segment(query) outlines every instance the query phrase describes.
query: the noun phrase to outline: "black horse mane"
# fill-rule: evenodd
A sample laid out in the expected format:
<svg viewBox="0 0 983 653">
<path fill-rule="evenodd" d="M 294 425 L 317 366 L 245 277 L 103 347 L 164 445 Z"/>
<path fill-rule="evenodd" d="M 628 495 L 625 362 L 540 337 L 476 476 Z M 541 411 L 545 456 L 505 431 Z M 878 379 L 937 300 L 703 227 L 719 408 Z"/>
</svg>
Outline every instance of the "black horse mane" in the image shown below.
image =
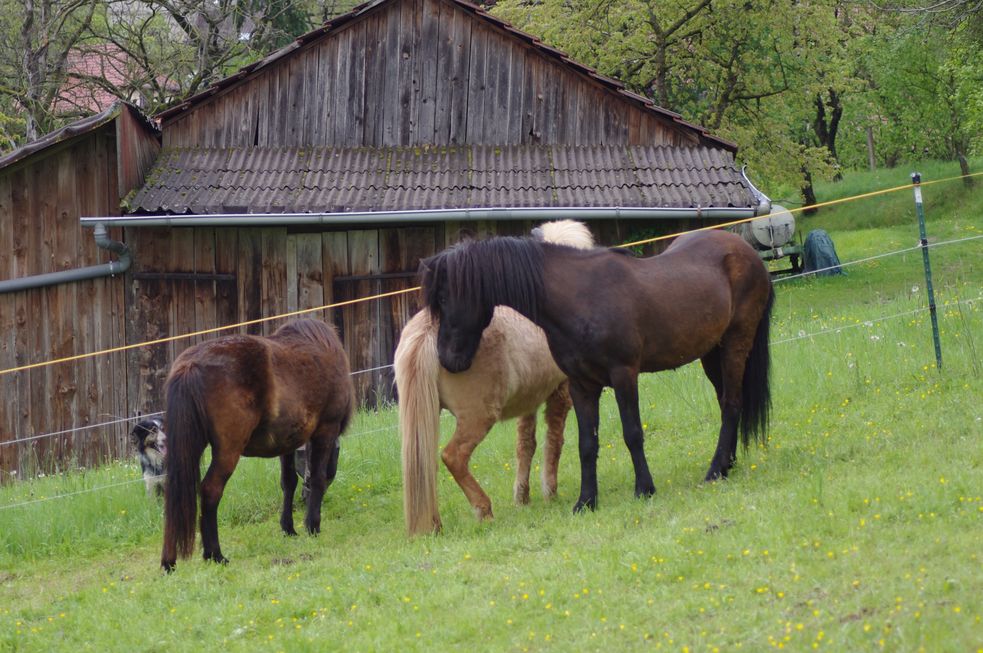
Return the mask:
<svg viewBox="0 0 983 653">
<path fill-rule="evenodd" d="M 433 315 L 440 315 L 440 287 L 446 285 L 447 298 L 452 302 L 479 309 L 501 305 L 511 306 L 531 319 L 536 320 L 543 284 L 543 248 L 548 246 L 528 238 L 497 237 L 479 241 L 463 241 L 421 262 L 421 277 L 425 304 Z"/>
</svg>

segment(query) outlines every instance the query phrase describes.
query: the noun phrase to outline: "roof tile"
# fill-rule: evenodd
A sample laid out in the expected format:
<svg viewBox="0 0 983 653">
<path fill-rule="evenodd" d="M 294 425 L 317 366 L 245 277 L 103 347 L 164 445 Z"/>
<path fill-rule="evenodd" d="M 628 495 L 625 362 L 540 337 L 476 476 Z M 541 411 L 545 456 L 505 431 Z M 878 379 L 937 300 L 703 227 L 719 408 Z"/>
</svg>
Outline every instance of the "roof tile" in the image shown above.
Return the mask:
<svg viewBox="0 0 983 653">
<path fill-rule="evenodd" d="M 719 149 L 613 145 L 500 147 L 475 145 L 444 148 L 344 148 L 164 149 L 143 188 L 137 192 L 130 205 L 134 213 L 222 213 L 335 212 L 504 207 L 647 207 L 670 208 L 712 207 L 755 207 L 758 200 L 734 163 L 731 152 Z"/>
</svg>

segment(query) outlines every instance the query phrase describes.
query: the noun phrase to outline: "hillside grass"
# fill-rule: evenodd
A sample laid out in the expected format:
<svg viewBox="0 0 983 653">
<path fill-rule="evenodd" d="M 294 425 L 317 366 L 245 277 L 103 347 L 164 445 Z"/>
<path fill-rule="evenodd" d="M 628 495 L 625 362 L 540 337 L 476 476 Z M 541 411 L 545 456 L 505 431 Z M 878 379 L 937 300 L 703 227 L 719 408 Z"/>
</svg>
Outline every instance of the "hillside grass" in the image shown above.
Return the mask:
<svg viewBox="0 0 983 653">
<path fill-rule="evenodd" d="M 651 500 L 634 499 L 632 470 L 610 391 L 602 398 L 599 510 L 575 517 L 570 511 L 580 489 L 574 417 L 569 418 L 558 500 L 546 504 L 534 491 L 531 506 L 512 506 L 514 422 L 497 426 L 473 457 L 474 472 L 494 501 L 495 521 L 478 524 L 454 480 L 442 468 L 439 488 L 444 534 L 408 540 L 404 535 L 395 408 L 359 414 L 343 444 L 338 477 L 325 499 L 322 536 L 285 538 L 277 528 L 278 470 L 275 461 L 246 459 L 235 472 L 220 508 L 220 535 L 230 566 L 207 565 L 196 556 L 165 577 L 158 570 L 161 535 L 160 503 L 145 496 L 135 461 L 0 487 L 0 651 L 190 651 L 457 650 L 467 647 L 501 651 L 586 650 L 813 650 L 976 651 L 983 645 L 981 537 L 983 530 L 983 404 L 980 393 L 983 349 L 983 238 L 931 248 L 944 360 L 942 371 L 935 364 L 920 251 L 849 266 L 847 276 L 778 281 L 772 331 L 773 417 L 767 440 L 742 452 L 728 482 L 702 484 L 720 425 L 711 389 L 696 365 L 643 378 L 641 393 L 647 452 L 659 493 Z M 843 205 L 800 220 L 802 229 L 825 228 L 844 262 L 912 246 L 918 239 L 910 191 Z M 983 235 L 983 182 L 970 191 L 957 182 L 924 189 L 930 240 L 949 241 Z M 850 178 L 849 194 L 884 187 Z M 444 415 L 443 438 L 450 437 L 454 419 Z M 819 189 L 830 198 L 843 188 L 833 186 Z"/>
</svg>

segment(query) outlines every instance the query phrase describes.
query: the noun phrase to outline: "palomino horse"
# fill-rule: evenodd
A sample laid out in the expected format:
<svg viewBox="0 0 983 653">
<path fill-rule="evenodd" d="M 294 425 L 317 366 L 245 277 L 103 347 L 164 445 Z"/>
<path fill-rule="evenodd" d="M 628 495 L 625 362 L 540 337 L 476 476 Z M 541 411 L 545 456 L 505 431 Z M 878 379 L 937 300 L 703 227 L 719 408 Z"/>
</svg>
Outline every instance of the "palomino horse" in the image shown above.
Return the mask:
<svg viewBox="0 0 983 653">
<path fill-rule="evenodd" d="M 292 509 L 293 495 L 298 482 L 293 451 L 307 442 L 311 480 L 305 519 L 306 530 L 314 535 L 320 531 L 320 510 L 325 488 L 328 458 L 349 422 L 355 403 L 347 356 L 333 327 L 316 320 L 301 320 L 284 325 L 269 337 L 233 335 L 190 346 L 173 363 L 166 384 L 166 428 L 169 438 L 164 536 L 161 566 L 167 571 L 173 570 L 178 553 L 186 559 L 194 548 L 197 501 L 200 481 L 202 545 L 206 561 L 227 562 L 220 549 L 217 526 L 217 509 L 226 484 L 241 456 L 280 457 L 283 498 L 280 526 L 287 535 L 295 535 Z M 200 478 L 200 460 L 206 445 L 211 445 L 211 462 L 202 482 Z"/>
<path fill-rule="evenodd" d="M 471 455 L 496 422 L 518 417 L 514 498 L 517 503 L 528 503 L 531 460 L 536 449 L 536 411 L 546 401 L 545 417 L 547 426 L 542 477 L 543 494 L 551 499 L 556 493 L 558 464 L 563 443 L 563 431 L 571 404 L 565 377 L 552 359 L 542 330 L 508 307 L 499 307 L 481 338 L 472 367 L 455 375 L 440 367 L 436 349 L 438 327 L 428 310 L 419 311 L 403 329 L 395 355 L 395 376 L 398 390 L 404 484 L 404 513 L 409 534 L 437 531 L 441 528 L 436 491 L 437 457 L 440 409 L 445 408 L 456 417 L 456 430 L 441 456 L 471 504 L 479 519 L 492 517 L 491 501 L 468 469 Z M 567 220 L 547 223 L 533 231 L 539 239 L 587 249 L 593 246 L 593 238 L 584 224 Z"/>
<path fill-rule="evenodd" d="M 726 477 L 735 459 L 739 426 L 745 448 L 750 437 L 759 437 L 767 424 L 770 404 L 768 330 L 774 295 L 768 271 L 754 250 L 737 235 L 714 230 L 683 235 L 660 255 L 638 260 L 622 250 L 596 249 L 585 251 L 526 239 L 502 238 L 459 244 L 422 262 L 425 302 L 439 325 L 437 348 L 440 363 L 453 373 L 467 370 L 475 357 L 484 330 L 498 305 L 510 306 L 543 328 L 557 366 L 568 376 L 578 427 L 582 490 L 573 510 L 597 507 L 596 461 L 598 456 L 599 398 L 604 386 L 614 387 L 626 444 L 635 470 L 635 496 L 651 496 L 656 492 L 643 449 L 643 433 L 638 404 L 637 374 L 676 368 L 699 358 L 716 392 L 722 416 L 718 444 L 705 480 Z"/>
</svg>

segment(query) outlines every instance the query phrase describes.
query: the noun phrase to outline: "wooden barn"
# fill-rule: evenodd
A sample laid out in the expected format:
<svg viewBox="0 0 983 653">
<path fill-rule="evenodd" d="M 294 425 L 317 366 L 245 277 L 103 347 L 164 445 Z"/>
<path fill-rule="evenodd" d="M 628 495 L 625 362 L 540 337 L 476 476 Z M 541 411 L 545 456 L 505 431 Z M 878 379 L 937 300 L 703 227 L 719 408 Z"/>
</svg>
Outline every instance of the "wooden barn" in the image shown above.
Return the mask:
<svg viewBox="0 0 983 653">
<path fill-rule="evenodd" d="M 463 235 L 519 234 L 548 219 L 575 218 L 588 222 L 600 241 L 607 244 L 766 213 L 769 205 L 735 166 L 736 146 L 660 107 L 463 0 L 376 0 L 353 10 L 158 116 L 163 146 L 142 184 L 117 206 L 83 211 L 82 225 L 106 229 L 128 245 L 133 263 L 114 288 L 121 298 L 113 325 L 125 343 L 138 343 L 413 286 L 419 260 L 458 240 Z M 361 399 L 370 405 L 392 395 L 389 364 L 401 326 L 417 308 L 414 294 L 337 308 L 325 317 L 339 326 L 355 370 L 372 370 L 355 376 Z M 194 340 L 129 349 L 109 363 L 121 404 L 94 398 L 97 413 L 129 414 L 161 410 L 163 378 L 174 355 Z M 96 418 L 77 405 L 59 423 L 29 424 L 23 418 L 2 420 L 1 440 Z M 67 353 L 26 344 L 19 358 L 44 358 Z M 283 322 L 275 319 L 242 329 L 269 333 Z M 34 407 L 36 399 L 22 392 L 17 396 Z M 70 350 L 86 351 L 79 341 Z"/>
<path fill-rule="evenodd" d="M 120 103 L 99 114 L 52 133 L 0 158 L 0 370 L 118 346 L 125 342 L 123 268 L 128 256 L 120 256 L 122 228 L 113 228 L 97 242 L 92 229 L 80 227 L 80 215 L 119 215 L 122 198 L 143 183 L 143 176 L 160 149 L 159 132 L 136 109 Z M 85 465 L 126 452 L 124 429 L 29 440 L 38 435 L 70 429 L 74 426 L 109 421 L 130 411 L 125 390 L 125 356 L 117 354 L 68 364 L 31 369 L 0 376 L 0 482 L 12 471 L 45 468 L 47 463 L 71 460 Z M 25 439 L 23 444 L 4 444 Z"/>
</svg>

